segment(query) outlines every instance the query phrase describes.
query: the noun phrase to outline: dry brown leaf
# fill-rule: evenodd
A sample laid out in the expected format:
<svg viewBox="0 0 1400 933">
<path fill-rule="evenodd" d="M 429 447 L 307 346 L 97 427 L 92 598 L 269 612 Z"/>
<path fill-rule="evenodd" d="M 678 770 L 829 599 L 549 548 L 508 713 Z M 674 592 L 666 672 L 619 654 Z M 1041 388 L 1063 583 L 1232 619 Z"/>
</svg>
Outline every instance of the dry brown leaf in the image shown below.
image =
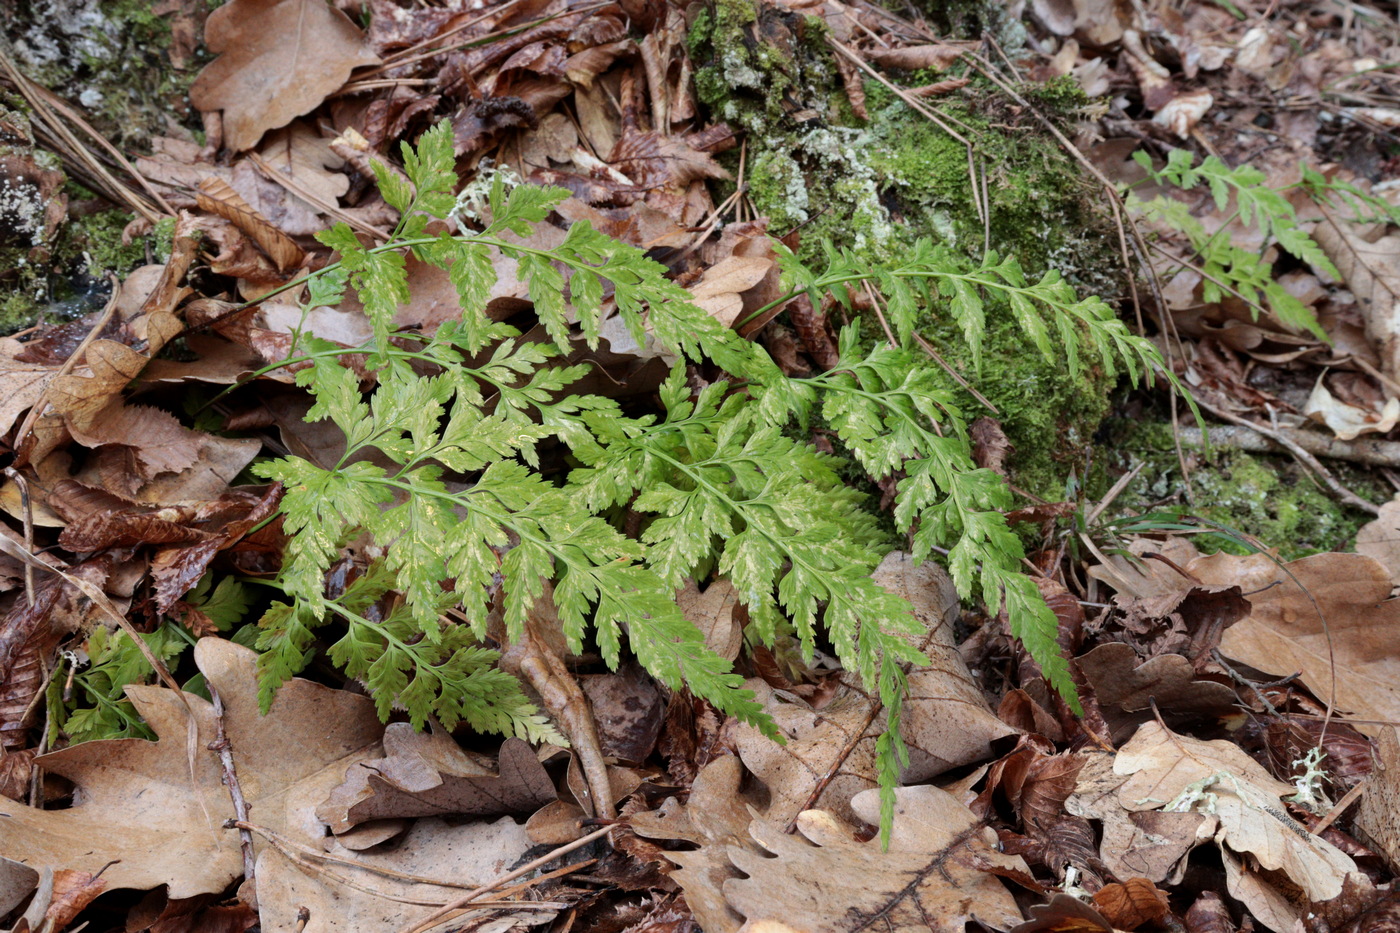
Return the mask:
<svg viewBox="0 0 1400 933">
<path fill-rule="evenodd" d="M 1228 866 L 1236 854 L 1250 854 L 1264 870 L 1282 872 L 1302 893 L 1308 903 L 1324 902 L 1341 895 L 1346 876 L 1359 871 L 1351 858 L 1321 838 L 1313 835 L 1287 814 L 1281 798 L 1295 794 L 1297 788 L 1273 778 L 1235 743 L 1222 740 L 1204 741 L 1172 733 L 1154 722 L 1143 725 L 1133 739 L 1118 752 L 1113 772 L 1130 777 L 1118 790 L 1119 803 L 1128 811 L 1195 812 L 1205 817 L 1197 838 L 1217 841 Z M 1279 905 L 1265 902 L 1263 887 L 1227 871 L 1228 890 L 1262 920 L 1278 915 Z M 1288 909 L 1294 919 L 1301 918 L 1296 905 Z M 1272 930 L 1286 929 L 1270 923 Z"/>
<path fill-rule="evenodd" d="M 701 594 L 695 580 L 687 580 L 684 588 L 676 596 L 677 603 L 683 614 L 701 630 L 707 647 L 732 663 L 738 656 L 743 641 L 742 620 L 737 614 L 741 612 L 737 594 L 732 583 L 726 579 L 713 582 Z"/>
<path fill-rule="evenodd" d="M 345 774 L 345 778 L 316 809 L 317 816 L 339 835 L 368 820 L 424 816 L 494 816 L 532 811 L 555 799 L 554 785 L 528 744 L 518 739 L 508 739 L 501 748 L 496 772 L 471 759 L 446 732 L 436 728 L 430 733 L 419 733 L 406 723 L 393 723 L 385 729 L 383 739 L 385 758 L 357 761 Z"/>
<path fill-rule="evenodd" d="M 1393 379 L 1400 376 L 1400 235 L 1393 234 L 1368 240 L 1345 222 L 1319 223 L 1313 232 L 1316 240 L 1341 273 L 1356 299 L 1357 307 L 1365 323 L 1366 337 L 1379 354 L 1382 370 Z"/>
<path fill-rule="evenodd" d="M 907 931 L 961 932 L 972 919 L 1000 931 L 1019 923 L 1021 916 L 1012 896 L 991 871 L 1029 878 L 1029 870 L 1021 858 L 1000 853 L 995 833 L 953 796 L 933 786 L 898 788 L 889 850 L 881 853 L 878 841 L 857 842 L 853 827 L 822 810 L 806 811 L 797 818 L 798 835 L 787 835 L 771 823 L 754 820 L 748 831 L 764 852 L 735 846 L 728 849 L 732 863 L 750 877 L 723 882 L 724 898 L 752 924 L 772 919 L 808 933 L 842 933 L 875 925 L 888 933 Z M 879 791 L 871 790 L 855 796 L 851 806 L 860 819 L 873 825 L 880 820 Z"/>
<path fill-rule="evenodd" d="M 1377 742 L 1376 765 L 1363 792 L 1355 823 L 1356 827 L 1363 835 L 1386 859 L 1392 870 L 1400 870 L 1400 738 L 1394 725 L 1382 728 Z"/>
<path fill-rule="evenodd" d="M 733 326 L 744 311 L 744 301 L 742 295 L 762 282 L 775 265 L 772 260 L 762 257 L 730 256 L 708 269 L 698 283 L 690 288 L 695 304 L 727 326 Z"/>
<path fill-rule="evenodd" d="M 1162 923 L 1171 913 L 1167 892 L 1163 891 L 1146 879 L 1140 878 L 1130 878 L 1123 882 L 1108 885 L 1093 894 L 1094 904 L 1102 915 L 1116 928 L 1131 930 L 1147 923 Z"/>
<path fill-rule="evenodd" d="M 1351 440 L 1364 434 L 1374 433 L 1387 434 L 1400 422 L 1400 399 L 1392 396 L 1385 400 L 1379 411 L 1360 407 L 1341 401 L 1324 384 L 1323 377 L 1319 377 L 1306 403 L 1303 413 L 1313 420 L 1324 425 L 1333 432 L 1338 439 Z"/>
<path fill-rule="evenodd" d="M 1130 812 L 1119 801 L 1119 790 L 1129 778 L 1114 771 L 1115 755 L 1107 752 L 1088 751 L 1074 793 L 1066 800 L 1065 807 L 1070 814 L 1100 821 L 1102 825 L 1101 859 L 1111 873 L 1120 878 L 1143 877 L 1153 882 L 1179 883 L 1186 869 L 1186 857 L 1199 843 L 1197 832 L 1205 822 L 1205 816 L 1196 812 L 1172 813 L 1158 811 Z"/>
<path fill-rule="evenodd" d="M 1400 644 L 1393 635 L 1400 623 L 1400 600 L 1389 598 L 1392 585 L 1390 572 L 1374 559 L 1356 554 L 1324 553 L 1289 562 L 1282 567 L 1265 556 L 1234 557 L 1223 553 L 1196 559 L 1186 569 L 1205 583 L 1237 585 L 1250 595 L 1251 615 L 1225 631 L 1220 648 L 1226 656 L 1262 671 L 1281 676 L 1301 672 L 1303 681 L 1324 703 L 1331 695 L 1335 676 L 1337 706 L 1366 720 L 1400 720 Z"/>
<path fill-rule="evenodd" d="M 218 58 L 202 70 L 189 91 L 192 103 L 203 112 L 222 110 L 225 144 L 230 150 L 241 151 L 253 147 L 268 130 L 287 125 L 294 118 L 310 112 L 343 84 L 354 68 L 379 62 L 357 27 L 338 9 L 319 0 L 232 0 L 209 15 L 205 30 L 205 44 Z"/>
<path fill-rule="evenodd" d="M 1114 929 L 1095 907 L 1067 894 L 1056 894 L 1048 904 L 1029 906 L 1030 920 L 1013 928 L 1009 933 L 1114 933 Z"/>
<path fill-rule="evenodd" d="M 727 854 L 732 847 L 752 847 L 749 829 L 755 814 L 749 796 L 742 791 L 743 768 L 737 757 L 725 756 L 707 764 L 695 778 L 686 805 L 670 797 L 657 810 L 632 815 L 629 823 L 638 835 L 655 839 L 680 840 L 696 844 L 696 850 L 665 852 L 666 858 L 681 867 L 669 876 L 684 892 L 697 921 L 707 933 L 736 933 L 743 924 L 743 917 L 734 910 L 725 899 L 722 886 L 725 881 L 742 877 Z"/>
<path fill-rule="evenodd" d="M 196 199 L 201 208 L 226 219 L 257 243 L 272 260 L 279 271 L 285 272 L 298 266 L 305 258 L 305 252 L 257 211 L 226 182 L 216 177 L 210 177 L 201 181 Z"/>
<path fill-rule="evenodd" d="M 283 685 L 266 717 L 258 713 L 256 653 L 221 639 L 205 638 L 195 644 L 195 662 L 226 705 L 224 721 L 241 785 L 256 825 L 272 835 L 254 833 L 262 929 L 294 931 L 299 905 L 314 904 L 307 933 L 393 928 L 459 896 L 461 884 L 482 884 L 515 861 L 530 846 L 523 829 L 511 820 L 451 826 L 435 819 L 417 822 L 404 847 L 367 855 L 326 842 L 326 828 L 312 810 L 356 763 L 379 755 L 382 729 L 369 698 L 296 679 Z M 207 748 L 216 733 L 212 705 L 196 696 L 184 696 L 199 726 L 196 742 L 188 743 L 186 708 L 170 689 L 132 685 L 127 694 L 160 739 L 93 741 L 40 758 L 43 768 L 75 782 L 74 807 L 46 812 L 0 799 L 0 855 L 45 871 L 99 872 L 108 889 L 168 887 L 172 899 L 221 892 L 243 872 L 237 831 L 222 825 L 235 815 L 217 755 Z M 542 922 L 553 914 L 525 912 L 523 922 Z M 329 864 L 318 861 L 325 853 L 342 860 Z M 393 871 L 418 878 L 394 878 Z"/>
<path fill-rule="evenodd" d="M 127 694 L 160 741 L 122 740 L 88 742 L 39 758 L 43 768 L 75 782 L 75 805 L 67 810 L 41 811 L 0 799 L 0 854 L 36 867 L 101 872 L 110 889 L 169 886 L 173 898 L 220 892 L 242 873 L 237 834 L 220 825 L 234 814 L 216 755 L 204 750 L 215 734 L 212 705 L 194 696 L 185 696 L 198 719 L 199 739 L 192 763 L 187 753 L 187 711 L 173 692 L 162 687 L 130 686 Z M 225 701 L 227 733 L 235 751 L 251 750 L 239 759 L 239 779 L 260 824 L 282 832 L 297 824 L 354 761 L 375 754 L 382 728 L 368 699 L 296 679 L 282 687 L 268 716 L 258 715 L 254 652 L 219 639 L 201 639 L 196 646 L 196 661 Z"/>
<path fill-rule="evenodd" d="M 260 852 L 255 868 L 262 932 L 267 933 L 358 933 L 399 930 L 461 896 L 463 889 L 482 885 L 513 868 L 532 845 L 523 828 L 507 816 L 495 821 L 456 825 L 440 819 L 417 820 L 397 845 L 370 852 L 353 851 L 331 842 L 324 844 L 327 856 L 353 860 L 356 865 L 289 859 L 269 847 Z M 472 927 L 503 933 L 553 920 L 557 911 L 522 900 L 518 905 L 469 913 Z M 463 919 L 441 921 L 430 930 L 463 930 Z M 436 880 L 434 884 L 402 880 L 393 874 Z M 304 906 L 311 918 L 303 927 L 297 915 Z"/>
<path fill-rule="evenodd" d="M 865 53 L 870 60 L 881 65 L 910 71 L 925 69 L 940 71 L 947 69 L 962 56 L 964 49 L 952 45 L 934 44 L 891 49 L 876 49 Z"/>
<path fill-rule="evenodd" d="M 1120 741 L 1128 736 L 1136 726 L 1159 714 L 1170 722 L 1231 710 L 1237 699 L 1234 689 L 1222 684 L 1197 679 L 1193 665 L 1181 655 L 1161 655 L 1142 662 L 1131 646 L 1121 643 L 1105 643 L 1078 658 L 1077 663 L 1093 688 L 1100 706 L 1113 731 L 1112 740 Z"/>
<path fill-rule="evenodd" d="M 737 726 L 733 740 L 746 766 L 768 785 L 772 798 L 770 816 L 785 821 L 816 805 L 850 820 L 849 800 L 859 792 L 875 787 L 875 744 L 885 728 L 886 717 L 873 698 L 855 687 L 856 679 L 849 674 L 843 676 L 844 689 L 819 710 L 756 679 L 748 683 L 787 738 L 786 745 L 777 745 L 752 726 Z M 906 782 L 924 781 L 951 768 L 988 757 L 991 741 L 1014 732 L 991 712 L 954 644 L 952 629 L 959 601 L 948 574 L 931 561 L 917 566 L 907 554 L 890 554 L 872 575 L 883 587 L 909 600 L 929 639 L 922 646 L 931 663 L 909 672 L 909 692 L 902 715 L 902 733 L 912 760 L 901 778 Z M 810 796 L 831 772 L 832 778 L 815 800 Z"/>
<path fill-rule="evenodd" d="M 1389 570 L 1393 584 L 1400 585 L 1400 499 L 1395 499 L 1381 505 L 1378 517 L 1358 529 L 1354 549 L 1358 553 L 1377 560 Z"/>
</svg>

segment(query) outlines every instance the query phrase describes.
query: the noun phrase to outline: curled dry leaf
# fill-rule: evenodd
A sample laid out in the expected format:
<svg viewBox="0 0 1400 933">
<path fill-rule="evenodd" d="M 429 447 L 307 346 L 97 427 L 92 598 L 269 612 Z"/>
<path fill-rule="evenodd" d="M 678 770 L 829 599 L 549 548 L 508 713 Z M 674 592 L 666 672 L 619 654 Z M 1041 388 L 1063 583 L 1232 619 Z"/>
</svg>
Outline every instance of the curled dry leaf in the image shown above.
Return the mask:
<svg viewBox="0 0 1400 933">
<path fill-rule="evenodd" d="M 1304 414 L 1313 420 L 1326 426 L 1341 440 L 1352 440 L 1364 434 L 1376 433 L 1387 434 L 1400 422 L 1400 398 L 1390 396 L 1377 411 L 1345 403 L 1332 394 L 1324 383 L 1323 377 L 1318 378 L 1304 408 Z"/>
<path fill-rule="evenodd" d="M 1143 725 L 1133 739 L 1118 752 L 1113 772 L 1130 777 L 1117 791 L 1120 804 L 1128 811 L 1196 812 L 1205 818 L 1197 839 L 1217 841 L 1227 865 L 1227 884 L 1232 895 L 1244 902 L 1261 921 L 1278 917 L 1283 908 L 1266 896 L 1266 887 L 1236 857 L 1248 853 L 1263 870 L 1281 872 L 1298 888 L 1307 904 L 1327 901 L 1340 895 L 1347 875 L 1359 872 L 1351 858 L 1326 841 L 1314 835 L 1287 814 L 1282 798 L 1296 793 L 1296 788 L 1273 778 L 1237 745 L 1221 739 L 1207 742 L 1174 734 L 1154 722 Z M 1302 918 L 1296 907 L 1287 910 L 1294 919 Z M 1238 872 L 1230 870 L 1231 862 L 1238 864 Z M 1285 929 L 1273 922 L 1271 929 Z"/>
<path fill-rule="evenodd" d="M 825 810 L 806 811 L 796 820 L 800 835 L 787 835 L 771 823 L 754 820 L 748 832 L 761 849 L 730 847 L 730 860 L 749 877 L 723 882 L 724 897 L 751 924 L 772 919 L 808 933 L 843 933 L 875 925 L 889 933 L 924 931 L 959 933 L 972 920 L 998 930 L 1007 930 L 1022 919 L 1011 894 L 996 877 L 997 872 L 1028 880 L 1030 872 L 1021 858 L 998 852 L 995 832 L 981 822 L 965 805 L 936 786 L 899 787 L 888 852 L 879 853 L 879 841 L 858 842 L 853 828 Z M 855 796 L 851 807 L 859 818 L 871 824 L 880 822 L 879 792 L 871 790 Z"/>
<path fill-rule="evenodd" d="M 408 723 L 394 723 L 385 728 L 383 739 L 385 758 L 358 761 L 346 771 L 345 778 L 316 809 L 316 815 L 339 835 L 366 821 L 419 816 L 492 816 L 533 811 L 556 798 L 554 784 L 526 742 L 512 737 L 501 746 L 496 772 L 471 759 L 446 732 L 436 728 L 431 733 L 418 733 Z"/>
<path fill-rule="evenodd" d="M 803 810 L 817 805 L 850 820 L 849 800 L 859 792 L 876 786 L 876 744 L 887 720 L 876 699 L 858 688 L 855 676 L 845 674 L 842 691 L 819 711 L 792 696 L 791 701 L 759 679 L 748 682 L 788 740 L 783 746 L 772 742 L 751 726 L 737 726 L 734 742 L 745 764 L 767 785 L 772 796 L 770 816 L 787 821 Z M 929 636 L 921 646 L 929 658 L 929 666 L 909 671 L 909 690 L 902 716 L 902 733 L 912 759 L 901 778 L 907 782 L 926 780 L 951 768 L 988 757 L 991 741 L 1014 732 L 991 712 L 954 644 L 952 631 L 959 600 L 947 573 L 931 562 L 916 566 L 908 555 L 896 552 L 886 558 L 872 576 L 885 588 L 908 599 Z"/>
<path fill-rule="evenodd" d="M 200 111 L 223 111 L 224 143 L 235 152 L 253 147 L 268 130 L 287 125 L 294 118 L 310 112 L 344 84 L 354 68 L 379 62 L 357 27 L 335 7 L 319 0 L 232 0 L 208 16 L 204 43 L 218 57 L 199 74 L 190 90 L 191 100 Z"/>
<path fill-rule="evenodd" d="M 664 853 L 666 858 L 680 867 L 669 876 L 683 891 L 697 921 L 707 933 L 736 933 L 743 924 L 743 917 L 730 906 L 723 893 L 724 881 L 743 877 L 731 861 L 728 853 L 732 847 L 753 847 L 749 826 L 757 814 L 742 788 L 743 768 L 737 757 L 725 756 L 707 764 L 694 779 L 687 804 L 670 797 L 657 810 L 633 815 L 629 823 L 638 835 L 652 839 L 679 840 L 695 844 L 697 849 Z"/>
</svg>

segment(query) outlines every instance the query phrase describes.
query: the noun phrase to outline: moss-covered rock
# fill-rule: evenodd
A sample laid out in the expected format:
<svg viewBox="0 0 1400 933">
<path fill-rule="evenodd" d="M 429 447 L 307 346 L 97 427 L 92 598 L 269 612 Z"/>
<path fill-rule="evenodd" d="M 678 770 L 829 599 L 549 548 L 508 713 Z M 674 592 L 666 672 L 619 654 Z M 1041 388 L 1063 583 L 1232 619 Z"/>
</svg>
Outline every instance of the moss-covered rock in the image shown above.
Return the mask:
<svg viewBox="0 0 1400 933">
<path fill-rule="evenodd" d="M 171 120 L 198 128 L 198 118 L 189 105 L 188 88 L 203 61 L 202 50 L 190 47 L 197 33 L 188 22 L 184 47 L 177 50 L 172 62 L 172 22 L 180 13 L 157 15 L 150 0 L 11 0 L 1 27 L 18 63 L 28 78 L 73 103 L 103 136 L 128 150 L 140 149 L 150 136 L 168 133 Z"/>
<path fill-rule="evenodd" d="M 697 67 L 697 92 L 714 116 L 745 132 L 748 197 L 776 235 L 800 231 L 799 258 L 820 266 L 825 241 L 846 247 L 872 264 L 897 261 L 915 239 L 932 238 L 976 262 L 990 249 L 1016 256 L 1031 277 L 1056 268 L 1081 291 L 1092 290 L 1111 299 L 1122 291 L 1114 227 L 1079 166 L 1037 122 L 994 90 L 975 81 L 947 101 L 929 103 L 972 147 L 964 144 L 874 81 L 864 84 L 869 121 L 857 118 L 850 107 L 822 21 L 749 0 L 718 0 L 695 19 L 688 37 Z M 1060 493 L 1069 467 L 1106 413 L 1111 384 L 1093 364 L 1095 356 L 1085 345 L 1086 375 L 1073 380 L 1060 360 L 1046 362 L 1015 325 L 1007 308 L 988 295 L 988 339 L 979 371 L 940 307 L 930 308 L 922 331 L 993 405 L 1017 453 L 1010 462 L 1018 484 L 1039 496 Z M 1075 86 L 1060 83 L 1035 89 L 1041 109 L 1062 116 L 1087 103 Z M 976 412 L 980 405 L 949 377 L 965 411 Z M 948 75 L 912 74 L 906 83 L 914 85 Z M 978 194 L 985 187 L 988 210 L 981 210 Z"/>
<path fill-rule="evenodd" d="M 124 231 L 133 216 L 109 206 L 64 176 L 60 159 L 37 145 L 27 117 L 16 99 L 0 98 L 0 334 L 13 333 L 38 322 L 79 316 L 100 307 L 111 287 L 104 277 L 110 272 L 123 275 L 145 260 L 147 243 L 141 238 L 124 243 Z"/>
<path fill-rule="evenodd" d="M 1161 503 L 1258 539 L 1263 545 L 1278 549 L 1284 559 L 1294 559 L 1315 553 L 1350 549 L 1358 528 L 1372 517 L 1335 501 L 1308 472 L 1287 456 L 1254 455 L 1234 448 L 1216 447 L 1209 452 L 1189 446 L 1184 449 L 1190 476 L 1191 497 L 1187 492 L 1169 423 L 1114 423 L 1109 426 L 1116 442 L 1104 446 L 1115 469 L 1128 470 L 1142 463 L 1142 470 L 1120 498 L 1119 504 L 1141 510 Z M 1340 479 L 1364 498 L 1383 502 L 1391 495 L 1369 473 L 1333 463 Z M 1201 542 L 1202 549 L 1246 553 L 1248 549 L 1217 536 Z"/>
</svg>

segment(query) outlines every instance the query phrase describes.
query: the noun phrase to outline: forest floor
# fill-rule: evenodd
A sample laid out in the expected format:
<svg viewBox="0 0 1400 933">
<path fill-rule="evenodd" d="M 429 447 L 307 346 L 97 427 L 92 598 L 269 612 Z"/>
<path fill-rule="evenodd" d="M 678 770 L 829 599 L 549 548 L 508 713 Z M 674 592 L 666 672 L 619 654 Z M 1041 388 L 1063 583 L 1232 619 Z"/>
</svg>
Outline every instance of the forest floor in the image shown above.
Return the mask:
<svg viewBox="0 0 1400 933">
<path fill-rule="evenodd" d="M 695 0 L 0 0 L 0 654 L 0 927 L 20 931 L 764 931 L 1367 931 L 1400 926 L 1400 280 L 1400 11 L 1392 0 L 1018 0 Z"/>
</svg>

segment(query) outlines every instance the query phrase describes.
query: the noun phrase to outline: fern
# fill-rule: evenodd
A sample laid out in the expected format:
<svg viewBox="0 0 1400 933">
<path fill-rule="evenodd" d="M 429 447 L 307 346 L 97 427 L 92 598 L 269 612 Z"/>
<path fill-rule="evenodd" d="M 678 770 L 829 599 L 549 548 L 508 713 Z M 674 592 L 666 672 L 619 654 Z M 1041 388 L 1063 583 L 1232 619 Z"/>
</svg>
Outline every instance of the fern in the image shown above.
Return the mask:
<svg viewBox="0 0 1400 933">
<path fill-rule="evenodd" d="M 1007 610 L 1011 626 L 1058 689 L 1074 703 L 1073 685 L 1055 643 L 1056 620 L 1019 568 L 1023 552 L 1000 512 L 1011 504 L 1004 480 L 973 465 L 963 419 L 918 357 L 901 347 L 865 349 L 854 326 L 841 333 L 841 365 L 812 380 L 788 380 L 764 353 L 694 306 L 656 262 L 578 222 L 552 250 L 532 246 L 532 231 L 568 192 L 493 182 L 484 229 L 452 233 L 443 221 L 456 211 L 449 128 L 441 124 L 404 152 L 407 177 L 377 170 L 386 200 L 402 212 L 390 242 L 368 248 L 343 224 L 320 236 L 341 258 L 306 281 L 305 308 L 337 302 L 348 287 L 357 292 L 374 329 L 367 345 L 350 349 L 307 337 L 281 366 L 302 363 L 297 379 L 316 399 L 307 419 L 331 419 L 347 437 L 345 455 L 329 470 L 292 456 L 257 467 L 286 488 L 281 507 L 289 542 L 278 584 L 287 595 L 260 622 L 262 701 L 309 662 L 320 631 L 335 623 L 329 658 L 368 685 L 383 716 L 401 706 L 416 724 L 430 716 L 540 741 L 551 730 L 481 644 L 491 602 L 499 591 L 507 638 L 516 638 L 548 579 L 567 641 L 577 651 L 591 634 L 609 664 L 618 664 L 624 639 L 647 670 L 674 690 L 684 688 L 774 736 L 774 727 L 735 674 L 677 609 L 673 594 L 686 578 L 716 572 L 730 579 L 749 609 L 755 637 L 770 644 L 791 630 L 809 655 L 822 636 L 881 699 L 891 720 L 879 743 L 880 778 L 888 806 L 905 755 L 897 723 L 920 629 L 908 605 L 874 583 L 869 574 L 889 549 L 857 494 L 839 481 L 838 463 L 783 430 L 820 412 L 866 471 L 879 479 L 900 474 L 896 517 L 921 558 L 943 547 L 960 591 Z M 792 293 L 822 293 L 863 277 L 885 291 L 898 337 L 908 342 L 921 305 L 947 306 L 977 354 L 984 329 L 984 292 L 1002 295 L 1039 351 L 1078 369 L 1081 342 L 1137 381 L 1162 364 L 1150 342 L 1131 334 L 1099 299 L 1080 300 L 1054 273 L 1029 282 L 1015 261 L 991 255 L 973 269 L 932 244 L 920 244 L 901 266 L 869 270 L 838 250 L 819 274 L 784 256 Z M 607 289 L 638 344 L 651 338 L 690 360 L 709 359 L 736 378 L 692 394 L 680 365 L 661 388 L 664 416 L 627 417 L 611 399 L 570 392 L 589 367 L 560 364 L 575 326 L 591 347 L 599 342 L 603 296 Z M 394 330 L 393 315 L 408 294 L 404 255 L 445 268 L 458 292 L 463 315 L 428 337 Z M 494 279 L 493 250 L 516 260 L 548 340 L 535 344 L 483 314 Z M 326 593 L 325 573 L 350 541 L 363 536 L 384 556 L 338 596 Z M 548 438 L 566 444 L 578 465 L 560 485 L 540 475 L 537 446 Z M 619 532 L 624 509 L 642 518 L 638 539 Z M 441 620 L 455 606 L 468 623 Z"/>
<path fill-rule="evenodd" d="M 1145 152 L 1134 153 L 1134 159 L 1146 169 L 1152 181 L 1191 190 L 1204 183 L 1210 191 L 1217 210 L 1225 211 L 1233 202 L 1236 216 L 1294 257 L 1337 280 L 1342 276 L 1315 240 L 1299 227 L 1295 208 L 1284 194 L 1294 188 L 1304 191 L 1317 202 L 1334 208 L 1345 207 L 1355 219 L 1396 218 L 1400 212 L 1352 185 L 1328 179 L 1304 165 L 1302 182 L 1277 189 L 1267 187 L 1265 173 L 1247 164 L 1231 169 L 1215 156 L 1209 156 L 1197 166 L 1190 150 L 1171 150 L 1164 166 L 1157 170 Z M 1202 264 L 1204 301 L 1219 302 L 1231 290 L 1250 305 L 1256 315 L 1265 304 L 1284 324 L 1306 330 L 1325 341 L 1329 339 L 1311 311 L 1276 280 L 1271 262 L 1232 243 L 1225 223 L 1212 235 L 1181 201 L 1161 196 L 1148 200 L 1132 199 L 1130 205 L 1141 214 L 1185 235 Z"/>
</svg>

